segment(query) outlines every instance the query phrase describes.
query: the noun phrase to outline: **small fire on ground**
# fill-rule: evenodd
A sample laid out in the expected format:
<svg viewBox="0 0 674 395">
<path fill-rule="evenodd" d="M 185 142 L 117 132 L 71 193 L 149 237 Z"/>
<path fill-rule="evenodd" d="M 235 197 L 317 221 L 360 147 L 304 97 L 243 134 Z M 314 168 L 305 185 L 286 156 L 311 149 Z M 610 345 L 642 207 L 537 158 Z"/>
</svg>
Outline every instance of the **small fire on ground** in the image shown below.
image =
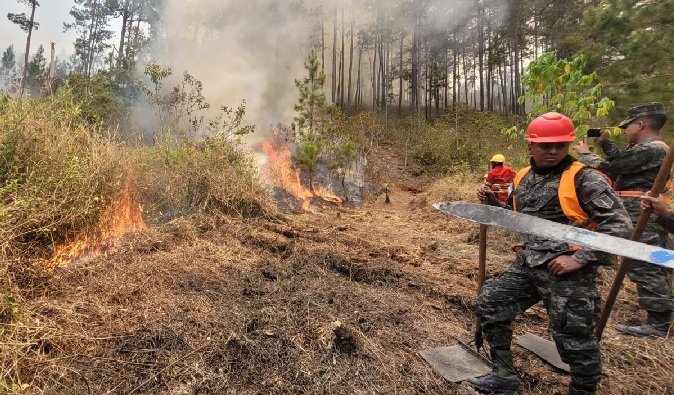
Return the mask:
<svg viewBox="0 0 674 395">
<path fill-rule="evenodd" d="M 79 234 L 73 241 L 57 247 L 53 256 L 47 263 L 47 267 L 52 269 L 66 266 L 73 261 L 93 258 L 99 256 L 106 256 L 117 251 L 118 247 L 116 243 L 119 237 L 132 230 L 143 229 L 147 227 L 142 217 L 142 206 L 136 202 L 127 186 L 117 201 L 112 203 L 108 209 L 100 218 L 93 232 Z"/>
<path fill-rule="evenodd" d="M 312 212 L 312 203 L 318 200 L 318 204 L 325 207 L 325 203 L 331 203 L 337 205 L 342 205 L 343 199 L 335 195 L 330 186 L 323 187 L 314 185 L 313 190 L 304 186 L 301 181 L 301 170 L 293 165 L 291 152 L 285 145 L 265 140 L 262 144 L 262 148 L 269 160 L 265 175 L 270 182 L 275 186 L 281 188 L 289 193 L 300 202 L 303 211 Z"/>
</svg>

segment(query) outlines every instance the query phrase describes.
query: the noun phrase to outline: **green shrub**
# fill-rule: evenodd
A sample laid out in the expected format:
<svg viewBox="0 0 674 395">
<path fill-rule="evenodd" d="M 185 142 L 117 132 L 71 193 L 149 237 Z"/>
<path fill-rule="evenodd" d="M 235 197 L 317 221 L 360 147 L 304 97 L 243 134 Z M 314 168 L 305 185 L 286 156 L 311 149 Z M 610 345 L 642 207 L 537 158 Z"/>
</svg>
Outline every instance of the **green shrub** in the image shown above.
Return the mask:
<svg viewBox="0 0 674 395">
<path fill-rule="evenodd" d="M 449 113 L 431 124 L 423 123 L 418 129 L 419 138 L 413 149 L 413 156 L 416 161 L 423 171 L 435 174 L 445 174 L 466 171 L 480 171 L 488 169 L 488 162 L 491 156 L 497 153 L 505 154 L 510 162 L 519 155 L 526 153 L 526 147 L 524 143 L 501 134 L 500 130 L 507 124 L 505 118 L 496 114 L 462 109 L 453 113 Z"/>
<path fill-rule="evenodd" d="M 183 215 L 194 213 L 210 214 L 248 218 L 273 213 L 274 209 L 268 192 L 259 178 L 253 158 L 239 146 L 236 140 L 227 139 L 225 135 L 215 135 L 198 144 L 175 139 L 166 136 L 152 147 L 142 148 L 141 159 L 143 166 L 141 177 L 144 181 L 140 191 L 148 216 L 155 221 L 163 221 Z"/>
</svg>

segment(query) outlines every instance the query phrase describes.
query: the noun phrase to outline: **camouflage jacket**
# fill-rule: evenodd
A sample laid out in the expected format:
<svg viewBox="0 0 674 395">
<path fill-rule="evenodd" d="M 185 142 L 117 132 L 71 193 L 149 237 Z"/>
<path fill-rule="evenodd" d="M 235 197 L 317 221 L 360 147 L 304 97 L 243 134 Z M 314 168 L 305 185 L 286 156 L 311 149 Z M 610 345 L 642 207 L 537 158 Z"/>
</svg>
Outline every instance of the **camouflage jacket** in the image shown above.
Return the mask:
<svg viewBox="0 0 674 395">
<path fill-rule="evenodd" d="M 598 224 L 595 231 L 619 237 L 626 237 L 630 235 L 632 228 L 632 224 L 622 202 L 603 175 L 588 167 L 580 170 L 576 176 L 575 183 L 576 191 L 580 205 L 594 223 Z M 523 178 L 511 196 L 507 205 L 500 204 L 506 208 L 512 209 L 512 196 L 516 198 L 518 211 L 522 213 L 564 224 L 570 224 L 570 219 L 565 216 L 559 201 L 558 192 L 562 171 L 544 175 L 535 174 L 531 169 Z M 573 250 L 568 243 L 529 236 L 527 241 L 518 255 L 517 260 L 523 265 L 531 267 L 549 263 L 553 259 L 562 255 L 570 255 L 582 265 L 593 264 L 607 264 L 611 262 L 611 255 L 603 252 L 585 249 Z"/>
<path fill-rule="evenodd" d="M 667 151 L 665 145 L 653 143 L 655 141 L 663 141 L 659 138 L 652 138 L 631 146 L 624 150 L 620 150 L 614 143 L 608 140 L 601 142 L 601 147 L 606 156 L 604 160 L 592 153 L 581 154 L 578 160 L 605 173 L 614 181 L 614 188 L 618 191 L 626 190 L 637 191 L 649 191 L 658 173 Z"/>
<path fill-rule="evenodd" d="M 671 213 L 665 216 L 658 216 L 655 221 L 659 224 L 666 230 L 671 233 L 674 233 L 674 212 Z"/>
<path fill-rule="evenodd" d="M 614 188 L 618 191 L 650 191 L 667 152 L 666 146 L 661 143 L 655 143 L 655 141 L 663 142 L 661 138 L 650 138 L 640 143 L 632 145 L 622 151 L 611 141 L 601 141 L 601 147 L 607 157 L 603 160 L 596 155 L 591 153 L 581 154 L 579 160 L 583 163 L 598 169 L 610 176 L 614 181 Z M 651 216 L 646 227 L 643 232 L 640 241 L 651 245 L 664 246 L 667 240 L 667 232 L 660 222 L 655 220 L 655 216 Z M 623 204 L 635 225 L 641 214 L 640 199 L 636 197 L 623 197 Z"/>
</svg>

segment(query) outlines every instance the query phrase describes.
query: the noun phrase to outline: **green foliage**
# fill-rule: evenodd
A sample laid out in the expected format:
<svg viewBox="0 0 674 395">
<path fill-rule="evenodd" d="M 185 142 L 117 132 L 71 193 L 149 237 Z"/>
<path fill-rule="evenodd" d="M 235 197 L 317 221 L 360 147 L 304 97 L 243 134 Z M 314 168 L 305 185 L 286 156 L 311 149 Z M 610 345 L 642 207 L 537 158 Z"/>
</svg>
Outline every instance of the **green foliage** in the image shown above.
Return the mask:
<svg viewBox="0 0 674 395">
<path fill-rule="evenodd" d="M 25 13 L 17 14 L 12 13 L 8 13 L 7 17 L 9 21 L 19 26 L 24 32 L 28 33 L 30 29 L 38 30 L 39 23 L 35 21 L 32 21 L 32 27 L 31 25 L 31 21 L 29 17 Z M 32 7 L 34 6 L 37 7 L 41 6 L 37 0 L 16 0 L 20 3 L 24 3 Z"/>
<path fill-rule="evenodd" d="M 34 244 L 48 247 L 72 237 L 74 233 L 95 223 L 102 203 L 100 196 L 114 196 L 119 187 L 115 174 L 121 169 L 121 158 L 122 152 L 104 138 L 90 133 L 79 117 L 80 113 L 70 94 L 64 91 L 59 93 L 49 100 L 31 100 L 24 103 L 13 101 L 3 107 L 0 116 L 0 234 L 0 252 L 22 255 L 21 246 Z"/>
<path fill-rule="evenodd" d="M 300 141 L 297 148 L 297 159 L 300 164 L 309 171 L 310 186 L 313 188 L 313 177 L 316 163 L 323 147 L 324 143 L 323 139 L 320 134 L 310 129 L 308 132 L 300 136 Z"/>
<path fill-rule="evenodd" d="M 350 137 L 343 137 L 338 141 L 334 150 L 334 156 L 335 160 L 330 167 L 337 171 L 342 187 L 346 193 L 345 183 L 348 172 L 353 163 L 358 157 L 358 153 L 356 144 Z M 347 195 L 346 197 L 347 201 L 349 198 Z"/>
<path fill-rule="evenodd" d="M 626 110 L 637 103 L 661 101 L 670 112 L 674 107 L 674 74 L 672 70 L 672 48 L 674 48 L 674 1 L 660 1 L 609 0 L 590 7 L 586 10 L 584 23 L 592 29 L 592 34 L 584 43 L 584 52 L 589 56 L 589 64 L 599 75 L 606 86 L 606 91 L 618 102 L 618 110 L 612 114 L 612 121 L 617 122 L 623 118 Z M 674 130 L 669 122 L 666 128 Z"/>
<path fill-rule="evenodd" d="M 77 67 L 78 71 L 90 77 L 94 72 L 94 65 L 98 59 L 111 45 L 109 41 L 114 36 L 114 32 L 108 28 L 110 22 L 116 15 L 116 6 L 117 1 L 111 0 L 89 1 L 91 0 L 74 0 L 75 5 L 71 9 L 69 14 L 75 21 L 63 24 L 64 31 L 74 30 L 77 36 L 73 44 L 75 49 L 75 54 L 78 60 Z"/>
<path fill-rule="evenodd" d="M 504 154 L 508 160 L 524 151 L 524 146 L 520 141 L 511 139 L 498 132 L 506 126 L 505 118 L 496 114 L 474 111 L 464 109 L 446 115 L 432 124 L 424 123 L 418 126 L 421 130 L 416 130 L 422 137 L 417 141 L 412 141 L 413 147 L 413 157 L 420 173 L 445 174 L 467 171 L 483 171 L 488 169 L 489 158 L 496 153 Z"/>
<path fill-rule="evenodd" d="M 203 84 L 185 70 L 182 83 L 173 87 L 170 91 L 164 94 L 164 81 L 172 75 L 172 70 L 159 65 L 156 61 L 152 60 L 145 65 L 144 74 L 150 78 L 154 86 L 151 88 L 142 84 L 142 89 L 146 96 L 149 104 L 154 108 L 159 121 L 159 127 L 170 133 L 180 135 L 188 139 L 199 137 L 196 133 L 201 132 L 207 135 L 216 135 L 226 138 L 231 138 L 244 135 L 255 131 L 255 126 L 246 124 L 244 120 L 246 105 L 245 99 L 235 108 L 221 105 L 219 114 L 213 118 L 207 118 L 202 111 L 209 109 L 210 105 L 206 100 L 203 94 Z"/>
<path fill-rule="evenodd" d="M 128 109 L 120 97 L 115 94 L 115 83 L 108 73 L 104 72 L 98 72 L 92 77 L 79 73 L 73 73 L 68 78 L 66 87 L 59 88 L 59 90 L 70 90 L 74 101 L 78 106 L 81 113 L 81 117 L 92 125 L 100 126 L 113 127 L 125 122 L 128 116 Z"/>
<path fill-rule="evenodd" d="M 525 89 L 525 95 L 518 98 L 521 104 L 526 103 L 531 107 L 525 125 L 541 114 L 552 111 L 564 114 L 571 118 L 578 131 L 583 134 L 588 128 L 588 123 L 600 118 L 606 117 L 615 104 L 613 100 L 602 96 L 602 85 L 598 82 L 596 73 L 584 74 L 584 70 L 586 62 L 585 57 L 581 55 L 571 60 L 562 59 L 558 60 L 554 52 L 547 52 L 529 64 L 522 78 L 522 83 Z M 506 135 L 523 138 L 525 130 L 522 124 L 503 130 Z"/>
<path fill-rule="evenodd" d="M 16 64 L 16 54 L 13 45 L 9 45 L 2 55 L 1 63 L 0 64 L 3 72 L 8 73 L 13 70 Z"/>
<path fill-rule="evenodd" d="M 120 143 L 91 126 L 69 89 L 59 89 L 53 97 L 22 101 L 13 99 L 7 94 L 0 94 L 0 281 L 0 341 L 3 345 L 0 360 L 0 393 L 29 393 L 35 386 L 34 382 L 49 376 L 35 376 L 36 359 L 44 360 L 46 354 L 39 349 L 41 344 L 57 344 L 61 340 L 59 328 L 49 324 L 46 332 L 42 314 L 30 314 L 22 295 L 36 292 L 35 285 L 48 277 L 41 262 L 52 257 L 56 247 L 73 240 L 79 235 L 96 231 L 102 214 L 107 212 L 127 186 L 136 187 L 129 193 L 141 196 L 145 221 L 164 221 L 179 216 L 196 214 L 212 218 L 235 216 L 247 218 L 274 213 L 268 192 L 260 181 L 253 158 L 236 142 L 222 134 L 207 138 L 201 144 L 167 137 L 150 146 L 131 146 Z M 242 107 L 234 118 L 244 116 Z"/>
<path fill-rule="evenodd" d="M 226 139 L 229 139 L 235 136 L 242 136 L 254 132 L 257 126 L 244 123 L 244 118 L 246 110 L 246 103 L 243 99 L 236 109 L 225 106 L 221 106 L 219 115 L 215 118 L 209 120 L 209 126 L 208 128 L 212 135 L 220 136 Z"/>
<path fill-rule="evenodd" d="M 253 159 L 236 142 L 222 134 L 206 138 L 202 143 L 197 144 L 182 140 L 177 140 L 166 134 L 151 147 L 140 148 L 140 160 L 144 165 L 140 176 L 143 181 L 142 200 L 146 205 L 147 216 L 154 222 L 162 222 L 184 215 L 196 213 L 225 217 L 232 216 L 247 218 L 256 217 L 274 212 L 267 192 L 260 179 Z"/>
<path fill-rule="evenodd" d="M 315 50 L 312 49 L 305 60 L 304 66 L 307 71 L 307 76 L 300 80 L 296 79 L 295 84 L 299 93 L 299 98 L 297 104 L 293 107 L 298 114 L 295 119 L 298 124 L 300 134 L 307 130 L 317 130 L 321 131 L 323 127 L 322 121 L 327 110 L 325 106 L 326 97 L 322 89 L 326 76 L 320 69 L 320 65 Z"/>
</svg>

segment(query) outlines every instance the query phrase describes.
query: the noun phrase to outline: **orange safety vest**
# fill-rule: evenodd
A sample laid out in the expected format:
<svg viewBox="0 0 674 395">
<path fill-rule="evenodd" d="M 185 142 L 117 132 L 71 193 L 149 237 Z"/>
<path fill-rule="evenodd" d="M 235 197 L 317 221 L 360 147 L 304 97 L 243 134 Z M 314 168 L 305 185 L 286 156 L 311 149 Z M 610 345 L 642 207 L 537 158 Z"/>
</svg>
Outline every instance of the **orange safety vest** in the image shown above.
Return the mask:
<svg viewBox="0 0 674 395">
<path fill-rule="evenodd" d="M 575 161 L 562 174 L 558 190 L 558 194 L 561 207 L 565 215 L 572 221 L 579 224 L 587 224 L 589 220 L 589 216 L 581 207 L 577 195 L 575 185 L 575 177 L 578 172 L 586 166 L 580 162 Z M 514 186 L 513 193 L 517 188 L 520 182 L 529 171 L 532 166 L 528 166 L 518 172 L 514 180 Z M 591 223 L 585 227 L 590 230 L 596 228 L 596 223 Z M 513 195 L 513 209 L 517 211 L 515 195 Z"/>
<path fill-rule="evenodd" d="M 670 173 L 670 177 L 667 181 L 663 189 L 660 193 L 663 197 L 666 204 L 671 204 L 673 186 Z M 615 192 L 621 197 L 640 197 L 646 194 L 648 192 L 640 191 L 624 190 Z M 658 144 L 664 146 L 668 151 L 669 147 L 664 141 L 658 140 L 650 142 L 654 144 Z M 674 172 L 674 164 L 670 172 Z"/>
</svg>

